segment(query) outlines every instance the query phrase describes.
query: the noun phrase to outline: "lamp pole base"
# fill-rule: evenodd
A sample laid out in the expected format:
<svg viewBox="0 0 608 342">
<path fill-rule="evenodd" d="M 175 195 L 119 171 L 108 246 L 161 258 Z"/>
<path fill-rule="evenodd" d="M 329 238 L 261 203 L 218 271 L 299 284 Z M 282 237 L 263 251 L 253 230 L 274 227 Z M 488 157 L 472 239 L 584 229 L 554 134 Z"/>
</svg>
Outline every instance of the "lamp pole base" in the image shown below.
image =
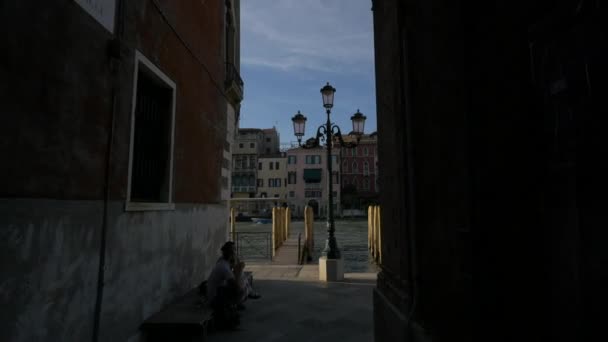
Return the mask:
<svg viewBox="0 0 608 342">
<path fill-rule="evenodd" d="M 319 280 L 327 282 L 336 281 L 340 281 L 344 280 L 344 270 L 343 259 L 340 258 L 336 259 L 329 259 L 325 256 L 319 257 Z"/>
<path fill-rule="evenodd" d="M 326 241 L 326 244 L 324 249 L 322 252 L 322 256 L 327 257 L 327 259 L 340 259 L 341 257 L 341 253 L 337 245 L 336 237 L 332 235 L 330 235 Z"/>
</svg>

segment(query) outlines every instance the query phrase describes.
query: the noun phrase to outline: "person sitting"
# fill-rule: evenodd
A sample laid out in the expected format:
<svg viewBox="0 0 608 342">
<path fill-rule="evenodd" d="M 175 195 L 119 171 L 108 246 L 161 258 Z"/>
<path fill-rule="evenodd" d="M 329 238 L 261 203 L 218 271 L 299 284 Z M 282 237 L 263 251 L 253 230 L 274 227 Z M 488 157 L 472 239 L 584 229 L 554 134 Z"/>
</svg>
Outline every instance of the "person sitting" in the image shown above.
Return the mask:
<svg viewBox="0 0 608 342">
<path fill-rule="evenodd" d="M 207 281 L 207 298 L 213 310 L 214 318 L 220 328 L 234 328 L 239 325 L 240 321 L 236 308 L 242 298 L 241 281 L 242 272 L 234 273 L 232 263 L 234 259 L 234 243 L 229 241 L 224 244 L 221 248 L 222 255 L 215 264 Z"/>
<path fill-rule="evenodd" d="M 214 312 L 214 317 L 220 325 L 226 328 L 235 328 L 239 323 L 239 318 L 236 310 L 245 308 L 243 302 L 249 298 L 256 299 L 261 297 L 253 288 L 250 279 L 244 275 L 244 271 L 245 263 L 237 258 L 235 254 L 233 242 L 227 241 L 221 248 L 222 255 L 216 263 L 207 281 L 206 288 L 206 292 L 207 298 Z"/>
<path fill-rule="evenodd" d="M 240 296 L 239 301 L 237 304 L 237 309 L 241 310 L 245 309 L 244 303 L 248 298 L 255 299 L 261 298 L 261 295 L 255 291 L 253 287 L 251 282 L 251 278 L 247 277 L 244 272 L 245 264 L 244 262 L 239 260 L 238 257 L 235 257 L 232 262 L 232 269 L 236 279 L 238 279 L 239 291 Z"/>
</svg>

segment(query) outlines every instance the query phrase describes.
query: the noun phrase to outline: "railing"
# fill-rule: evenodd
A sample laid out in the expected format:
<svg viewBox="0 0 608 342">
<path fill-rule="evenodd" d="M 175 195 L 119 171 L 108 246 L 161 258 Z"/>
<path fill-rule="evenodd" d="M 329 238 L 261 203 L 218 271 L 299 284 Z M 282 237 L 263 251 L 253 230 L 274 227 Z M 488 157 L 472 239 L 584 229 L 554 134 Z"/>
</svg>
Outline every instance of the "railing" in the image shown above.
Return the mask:
<svg viewBox="0 0 608 342">
<path fill-rule="evenodd" d="M 307 190 L 322 190 L 323 187 L 322 187 L 321 183 L 305 183 L 304 185 L 304 189 Z"/>
<path fill-rule="evenodd" d="M 303 250 L 301 245 L 301 241 L 302 235 L 303 234 L 299 233 L 298 236 L 297 256 L 298 259 L 297 260 L 298 264 L 303 264 L 304 255 Z"/>
<path fill-rule="evenodd" d="M 254 186 L 233 186 L 232 189 L 233 192 L 256 192 L 256 187 Z"/>
<path fill-rule="evenodd" d="M 256 165 L 241 165 L 235 164 L 234 166 L 234 170 L 252 171 L 254 171 L 258 168 L 257 167 Z"/>
<path fill-rule="evenodd" d="M 272 260 L 272 252 L 271 248 L 272 232 L 233 232 L 237 256 L 243 260 Z"/>
<path fill-rule="evenodd" d="M 322 191 L 320 190 L 305 190 L 305 198 L 322 198 Z"/>
</svg>

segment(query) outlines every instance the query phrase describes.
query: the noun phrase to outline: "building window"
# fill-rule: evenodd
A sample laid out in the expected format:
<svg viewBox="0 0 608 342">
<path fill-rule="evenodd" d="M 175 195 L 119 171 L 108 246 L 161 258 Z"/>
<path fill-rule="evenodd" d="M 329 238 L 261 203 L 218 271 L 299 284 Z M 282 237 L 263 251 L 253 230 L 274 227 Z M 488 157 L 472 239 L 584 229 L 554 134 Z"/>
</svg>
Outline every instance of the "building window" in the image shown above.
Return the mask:
<svg viewBox="0 0 608 342">
<path fill-rule="evenodd" d="M 356 156 L 356 148 L 352 148 L 351 151 L 351 156 L 354 156 L 352 157 Z"/>
<path fill-rule="evenodd" d="M 294 170 L 293 172 L 288 172 L 288 184 L 296 184 L 297 174 Z"/>
<path fill-rule="evenodd" d="M 250 148 L 255 148 L 255 143 L 250 143 Z"/>
<path fill-rule="evenodd" d="M 172 198 L 174 126 L 175 111 L 176 87 L 175 83 L 139 52 L 136 51 L 134 86 L 134 98 L 132 111 L 131 144 L 131 151 L 129 161 L 129 184 L 127 198 L 127 210 L 151 210 L 173 209 Z M 140 206 L 136 203 L 147 203 Z"/>
<path fill-rule="evenodd" d="M 266 148 L 266 153 L 269 154 L 270 154 L 270 148 Z"/>
<path fill-rule="evenodd" d="M 332 194 L 333 198 L 337 198 L 337 191 L 333 191 Z"/>
<path fill-rule="evenodd" d="M 363 167 L 363 171 L 364 175 L 368 175 L 369 173 L 369 165 L 367 161 L 365 161 Z"/>
<path fill-rule="evenodd" d="M 353 161 L 352 166 L 352 173 L 357 173 L 358 171 L 358 166 L 356 161 Z"/>
<path fill-rule="evenodd" d="M 363 181 L 363 189 L 365 190 L 369 190 L 369 179 L 365 178 Z"/>
<path fill-rule="evenodd" d="M 345 178 L 343 178 L 343 187 L 345 187 L 349 185 L 349 180 Z"/>
<path fill-rule="evenodd" d="M 334 171 L 333 173 L 332 171 L 332 176 L 333 182 L 334 184 L 338 184 L 340 183 L 339 181 L 339 177 L 338 172 Z"/>
<path fill-rule="evenodd" d="M 273 162 L 269 162 L 269 170 L 273 170 L 273 166 L 274 166 Z"/>
<path fill-rule="evenodd" d="M 243 143 L 239 143 L 239 147 L 242 148 L 244 147 Z"/>
<path fill-rule="evenodd" d="M 359 189 L 359 183 L 357 178 L 356 177 L 354 178 L 353 179 L 352 183 L 356 189 Z"/>
<path fill-rule="evenodd" d="M 275 170 L 279 170 L 279 162 L 275 162 Z"/>
<path fill-rule="evenodd" d="M 271 142 L 271 138 L 269 137 L 267 137 L 266 140 L 266 142 Z"/>
<path fill-rule="evenodd" d="M 259 162 L 258 165 L 258 170 L 262 170 L 263 168 L 263 163 Z"/>
<path fill-rule="evenodd" d="M 369 152 L 367 147 L 364 147 L 363 150 L 363 154 L 364 156 L 368 156 Z"/>
<path fill-rule="evenodd" d="M 257 179 L 257 187 L 264 187 L 264 183 L 263 179 Z"/>
<path fill-rule="evenodd" d="M 332 155 L 331 158 L 333 164 L 331 165 L 336 164 L 337 164 L 337 157 L 339 156 L 335 155 Z"/>
<path fill-rule="evenodd" d="M 268 187 L 281 187 L 282 181 L 282 179 L 280 178 L 273 178 L 275 179 L 270 178 L 269 180 L 268 178 Z"/>
<path fill-rule="evenodd" d="M 321 156 L 319 155 L 306 155 L 305 159 L 305 163 L 308 164 L 321 164 Z"/>
<path fill-rule="evenodd" d="M 288 156 L 288 164 L 296 164 L 297 160 L 297 157 L 295 156 Z"/>
<path fill-rule="evenodd" d="M 284 186 L 287 187 L 287 180 L 285 177 L 284 182 Z"/>
<path fill-rule="evenodd" d="M 294 191 L 290 191 L 289 193 L 289 197 L 293 198 L 294 196 L 295 198 L 295 192 Z"/>
</svg>

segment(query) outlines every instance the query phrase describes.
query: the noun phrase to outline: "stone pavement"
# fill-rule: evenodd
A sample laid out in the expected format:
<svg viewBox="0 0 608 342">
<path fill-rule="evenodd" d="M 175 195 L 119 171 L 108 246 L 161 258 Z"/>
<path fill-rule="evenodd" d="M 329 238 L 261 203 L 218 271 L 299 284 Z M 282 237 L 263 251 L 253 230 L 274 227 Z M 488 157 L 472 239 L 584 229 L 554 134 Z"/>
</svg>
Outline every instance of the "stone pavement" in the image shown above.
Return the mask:
<svg viewBox="0 0 608 342">
<path fill-rule="evenodd" d="M 248 264 L 246 270 L 254 272 L 254 288 L 263 296 L 257 300 L 249 300 L 246 304 L 247 309 L 241 313 L 241 325 L 238 331 L 212 333 L 208 341 L 215 342 L 291 341 L 295 342 L 306 341 L 363 341 L 368 342 L 373 341 L 373 312 L 372 293 L 376 280 L 376 273 L 346 273 L 344 282 L 326 283 L 318 281 L 318 265 L 274 265 L 262 264 L 252 265 Z"/>
</svg>

